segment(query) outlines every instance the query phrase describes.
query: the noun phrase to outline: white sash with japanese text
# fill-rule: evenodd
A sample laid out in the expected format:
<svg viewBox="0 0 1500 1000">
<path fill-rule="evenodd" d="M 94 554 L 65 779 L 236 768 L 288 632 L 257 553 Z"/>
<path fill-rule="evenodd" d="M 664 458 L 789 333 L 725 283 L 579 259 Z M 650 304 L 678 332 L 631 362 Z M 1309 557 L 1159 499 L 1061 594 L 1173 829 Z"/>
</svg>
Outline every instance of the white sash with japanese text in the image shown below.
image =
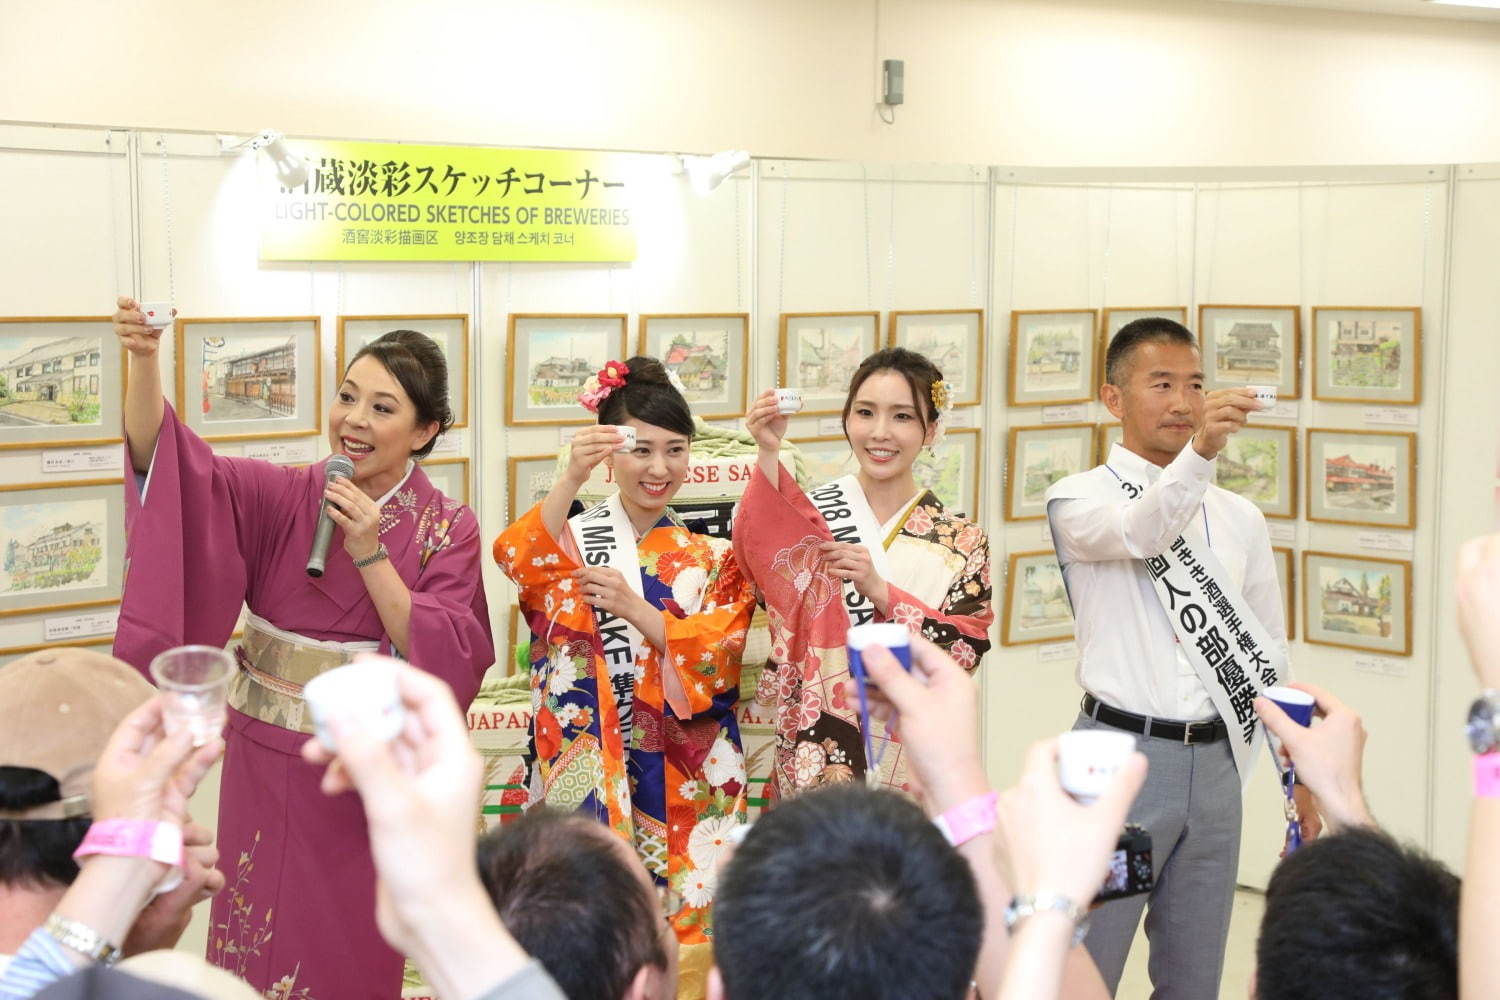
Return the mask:
<svg viewBox="0 0 1500 1000">
<path fill-rule="evenodd" d="M 1284 653 L 1246 603 L 1238 587 L 1208 546 L 1195 547 L 1179 535 L 1163 553 L 1140 560 L 1183 651 L 1227 728 L 1242 784 L 1248 780 L 1262 732 L 1252 704 L 1262 689 L 1278 683 L 1288 673 Z M 1048 493 L 1048 503 L 1066 499 L 1090 499 L 1105 503 L 1135 500 L 1146 488 L 1123 478 L 1107 464 L 1071 480 L 1066 494 Z"/>
<path fill-rule="evenodd" d="M 568 524 L 585 566 L 603 566 L 619 571 L 630 588 L 639 596 L 644 596 L 634 529 L 625 511 L 619 493 L 615 494 L 568 520 Z M 617 704 L 622 738 L 627 749 L 631 743 L 635 665 L 645 648 L 645 638 L 632 624 L 596 606 L 594 612 L 610 683 Z"/>
<path fill-rule="evenodd" d="M 874 570 L 883 579 L 889 579 L 889 567 L 880 526 L 856 478 L 849 474 L 809 493 L 809 498 L 824 520 L 836 542 L 860 545 L 869 552 Z M 858 591 L 851 581 L 845 581 L 842 589 L 844 605 L 852 625 L 863 625 L 875 621 L 876 611 L 873 601 Z"/>
</svg>

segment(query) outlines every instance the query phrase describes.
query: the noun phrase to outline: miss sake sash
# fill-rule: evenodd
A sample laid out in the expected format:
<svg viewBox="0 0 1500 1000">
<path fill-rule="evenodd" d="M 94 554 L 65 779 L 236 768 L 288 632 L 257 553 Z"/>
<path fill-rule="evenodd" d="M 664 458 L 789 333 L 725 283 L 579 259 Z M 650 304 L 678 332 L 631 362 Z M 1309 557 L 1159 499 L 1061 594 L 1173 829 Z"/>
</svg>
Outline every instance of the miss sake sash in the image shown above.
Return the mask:
<svg viewBox="0 0 1500 1000">
<path fill-rule="evenodd" d="M 1286 673 L 1286 657 L 1249 607 L 1217 557 L 1207 546 L 1196 548 L 1179 535 L 1163 553 L 1141 560 L 1182 649 L 1226 725 L 1242 783 L 1248 779 L 1262 733 L 1252 703 L 1264 687 L 1277 684 Z M 1123 496 L 1127 502 L 1138 498 L 1146 488 L 1123 478 L 1107 464 L 1072 479 L 1064 493 L 1049 494 L 1048 502 L 1076 498 L 1111 503 Z"/>
<path fill-rule="evenodd" d="M 605 500 L 569 519 L 568 524 L 581 555 L 584 566 L 603 566 L 619 571 L 630 588 L 639 596 L 644 597 L 634 528 L 626 515 L 619 493 L 615 493 Z M 632 624 L 596 606 L 594 612 L 610 682 L 617 703 L 621 734 L 626 748 L 631 744 L 635 663 L 644 652 L 645 638 Z"/>
<path fill-rule="evenodd" d="M 875 572 L 883 579 L 889 579 L 889 569 L 880 526 L 855 477 L 849 474 L 814 491 L 808 496 L 824 520 L 836 542 L 854 544 L 863 547 L 870 555 Z M 875 621 L 876 609 L 872 600 L 858 591 L 851 581 L 845 581 L 842 588 L 843 600 L 852 625 L 863 625 Z"/>
</svg>

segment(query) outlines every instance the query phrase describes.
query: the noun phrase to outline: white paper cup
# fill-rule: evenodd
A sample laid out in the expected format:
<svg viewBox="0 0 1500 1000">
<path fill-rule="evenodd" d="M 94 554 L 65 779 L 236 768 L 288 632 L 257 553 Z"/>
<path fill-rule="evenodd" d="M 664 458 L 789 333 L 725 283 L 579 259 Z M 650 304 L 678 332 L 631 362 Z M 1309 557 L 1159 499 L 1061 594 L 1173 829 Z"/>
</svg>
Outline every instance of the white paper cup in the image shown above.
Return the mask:
<svg viewBox="0 0 1500 1000">
<path fill-rule="evenodd" d="M 613 427 L 624 439 L 622 443 L 613 450 L 617 453 L 627 453 L 635 449 L 636 443 L 636 428 L 632 426 L 621 425 L 617 425 Z"/>
<path fill-rule="evenodd" d="M 1278 397 L 1278 390 L 1276 386 L 1254 385 L 1245 387 L 1252 391 L 1256 399 L 1262 404 L 1263 408 L 1269 408 L 1276 405 Z"/>
<path fill-rule="evenodd" d="M 887 649 L 901 664 L 906 671 L 911 672 L 910 633 L 906 626 L 898 623 L 872 623 L 848 628 L 846 643 L 850 664 L 851 673 L 862 675 L 864 671 L 862 660 L 863 650 L 868 646 L 881 646 Z"/>
<path fill-rule="evenodd" d="M 312 714 L 318 739 L 330 753 L 337 753 L 337 742 L 328 724 L 329 715 L 337 711 L 357 717 L 371 734 L 387 742 L 398 735 L 404 723 L 404 713 L 396 680 L 399 662 L 389 657 L 369 655 L 319 675 L 304 686 L 303 697 Z"/>
<path fill-rule="evenodd" d="M 777 388 L 775 391 L 779 414 L 784 415 L 792 415 L 802 411 L 803 403 L 799 388 Z"/>
<path fill-rule="evenodd" d="M 1102 730 L 1078 730 L 1066 732 L 1059 736 L 1058 764 L 1060 783 L 1081 804 L 1093 804 L 1109 785 L 1121 767 L 1136 748 L 1137 736 L 1120 730 L 1106 729 Z"/>
<path fill-rule="evenodd" d="M 172 304 L 168 302 L 148 302 L 140 304 L 140 309 L 145 318 L 145 325 L 154 328 L 164 328 L 172 323 Z"/>
</svg>

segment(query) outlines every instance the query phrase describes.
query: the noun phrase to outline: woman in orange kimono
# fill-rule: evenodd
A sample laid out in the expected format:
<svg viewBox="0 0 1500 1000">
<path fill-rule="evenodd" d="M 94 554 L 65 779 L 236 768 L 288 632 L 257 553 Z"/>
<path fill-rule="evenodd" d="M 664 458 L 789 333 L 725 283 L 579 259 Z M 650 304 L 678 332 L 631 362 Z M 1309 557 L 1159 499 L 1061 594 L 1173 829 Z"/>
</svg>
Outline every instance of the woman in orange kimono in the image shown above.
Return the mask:
<svg viewBox="0 0 1500 1000">
<path fill-rule="evenodd" d="M 742 652 L 754 602 L 727 541 L 692 533 L 667 506 L 685 479 L 694 425 L 687 403 L 663 366 L 650 357 L 609 363 L 579 398 L 600 422 L 575 434 L 566 470 L 545 498 L 495 539 L 493 556 L 519 589 L 520 607 L 532 634 L 530 661 L 533 710 L 531 801 L 590 812 L 632 844 L 656 882 L 682 899 L 670 917 L 684 948 L 708 942 L 716 861 L 731 829 L 745 821 L 746 775 L 735 715 Z M 620 491 L 581 514 L 567 516 L 578 492 L 600 461 L 610 464 Z"/>
<path fill-rule="evenodd" d="M 931 491 L 918 486 L 912 469 L 921 450 L 935 442 L 948 406 L 948 386 L 931 360 L 904 348 L 888 348 L 865 358 L 853 376 L 843 412 L 844 430 L 859 471 L 804 493 L 778 461 L 788 417 L 779 413 L 774 390 L 760 395 L 746 415 L 747 428 L 759 445 L 759 459 L 733 527 L 734 551 L 768 609 L 772 655 L 762 675 L 756 701 L 777 711 L 776 763 L 767 794 L 773 798 L 819 784 L 864 779 L 890 788 L 909 789 L 900 743 L 885 733 L 862 732 L 857 688 L 849 670 L 845 641 L 850 624 L 893 621 L 929 638 L 972 673 L 989 645 L 988 631 L 994 619 L 987 536 L 975 521 L 946 509 Z"/>
</svg>

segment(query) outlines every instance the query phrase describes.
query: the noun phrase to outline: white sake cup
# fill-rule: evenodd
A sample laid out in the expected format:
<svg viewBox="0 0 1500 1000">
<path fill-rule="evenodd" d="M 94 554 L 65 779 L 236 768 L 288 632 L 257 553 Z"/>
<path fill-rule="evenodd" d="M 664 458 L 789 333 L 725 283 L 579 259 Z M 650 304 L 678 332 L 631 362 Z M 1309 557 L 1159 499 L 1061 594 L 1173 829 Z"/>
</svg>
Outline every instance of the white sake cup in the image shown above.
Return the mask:
<svg viewBox="0 0 1500 1000">
<path fill-rule="evenodd" d="M 775 391 L 779 414 L 788 416 L 800 412 L 803 407 L 803 402 L 799 388 L 777 388 Z"/>
<path fill-rule="evenodd" d="M 615 425 L 614 428 L 623 438 L 623 442 L 613 450 L 617 453 L 627 453 L 633 451 L 636 446 L 636 428 L 632 426 L 622 425 Z"/>
<path fill-rule="evenodd" d="M 172 312 L 173 308 L 171 302 L 148 302 L 140 304 L 140 310 L 145 318 L 145 325 L 155 329 L 164 328 L 171 324 L 173 319 Z"/>
<path fill-rule="evenodd" d="M 1262 404 L 1263 408 L 1268 409 L 1276 405 L 1278 397 L 1278 390 L 1276 386 L 1255 385 L 1246 387 L 1254 393 L 1255 398 Z"/>
<path fill-rule="evenodd" d="M 398 661 L 386 656 L 365 655 L 355 661 L 319 675 L 305 685 L 302 695 L 312 714 L 318 739 L 330 753 L 337 753 L 337 741 L 328 724 L 329 716 L 336 711 L 357 717 L 367 730 L 378 739 L 389 741 L 399 734 L 404 723 L 404 712 L 397 684 Z"/>
<path fill-rule="evenodd" d="M 1114 729 L 1098 730 L 1076 730 L 1063 733 L 1059 736 L 1058 766 L 1060 783 L 1081 804 L 1093 804 L 1109 785 L 1130 755 L 1136 748 L 1137 738 L 1134 734 Z"/>
</svg>

